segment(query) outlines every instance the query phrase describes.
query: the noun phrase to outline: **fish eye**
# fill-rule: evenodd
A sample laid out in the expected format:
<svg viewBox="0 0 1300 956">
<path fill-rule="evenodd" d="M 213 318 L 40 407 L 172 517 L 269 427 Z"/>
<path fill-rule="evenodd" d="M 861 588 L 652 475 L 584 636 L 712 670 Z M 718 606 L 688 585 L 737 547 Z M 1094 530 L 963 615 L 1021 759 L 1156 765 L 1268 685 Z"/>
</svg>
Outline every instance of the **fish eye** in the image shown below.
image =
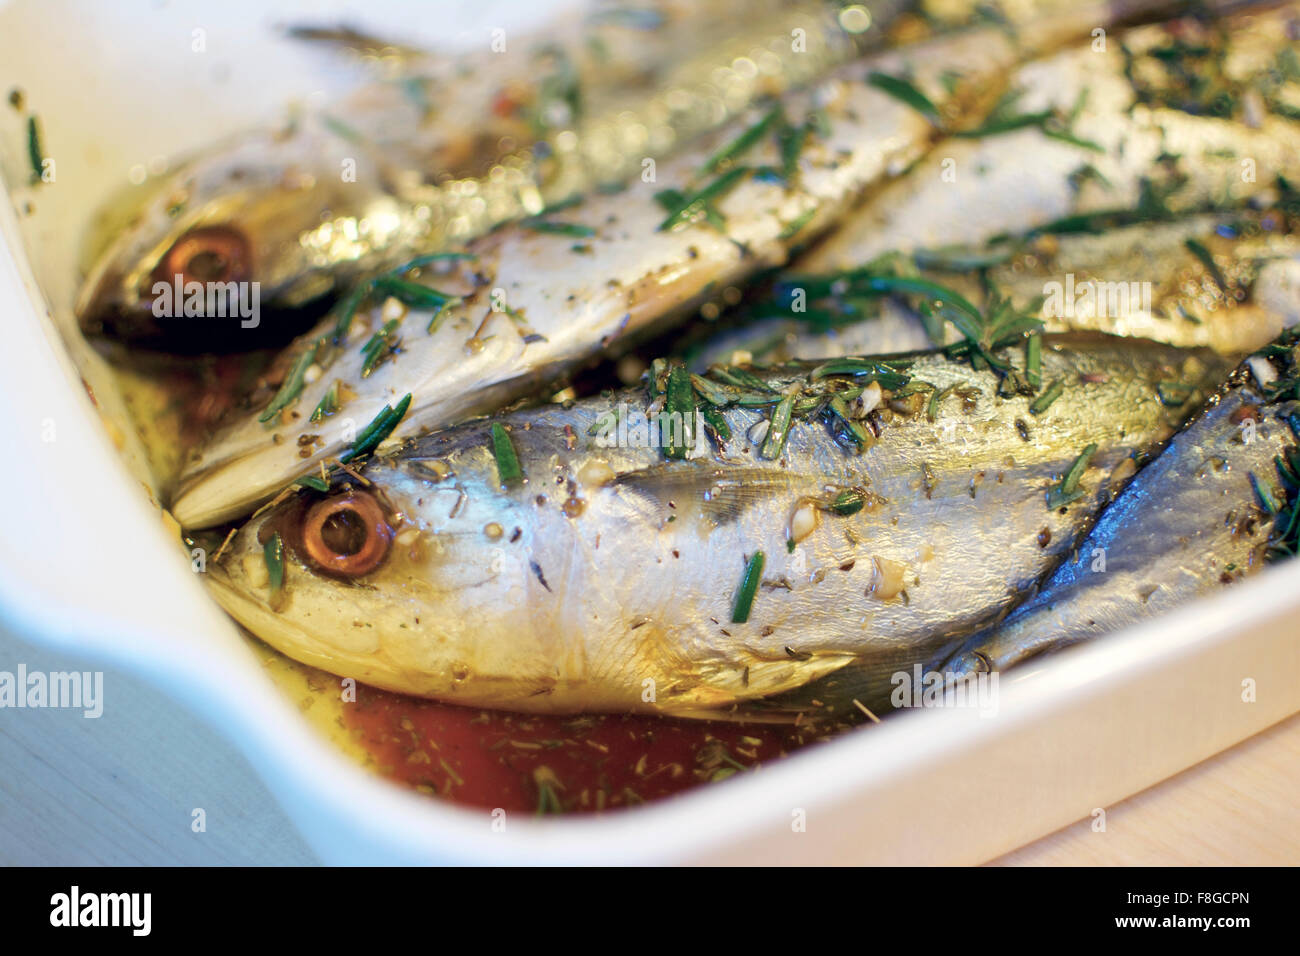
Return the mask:
<svg viewBox="0 0 1300 956">
<path fill-rule="evenodd" d="M 229 226 L 211 226 L 192 229 L 175 241 L 161 261 L 154 277 L 167 281 L 180 274 L 184 282 L 196 281 L 202 283 L 242 281 L 250 275 L 250 245 L 246 236 L 239 230 Z"/>
<path fill-rule="evenodd" d="M 383 562 L 389 552 L 394 532 L 378 502 L 371 494 L 354 490 L 315 503 L 307 512 L 303 520 L 301 533 L 303 550 L 311 563 L 324 572 L 350 578 L 364 575 L 374 570 Z"/>
</svg>

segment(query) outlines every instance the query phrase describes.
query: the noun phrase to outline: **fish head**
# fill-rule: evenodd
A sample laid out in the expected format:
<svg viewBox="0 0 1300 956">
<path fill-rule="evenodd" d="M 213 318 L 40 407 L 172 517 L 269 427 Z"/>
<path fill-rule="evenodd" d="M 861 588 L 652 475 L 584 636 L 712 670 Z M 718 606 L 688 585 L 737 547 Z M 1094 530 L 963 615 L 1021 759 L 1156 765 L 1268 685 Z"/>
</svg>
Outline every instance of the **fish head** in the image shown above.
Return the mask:
<svg viewBox="0 0 1300 956">
<path fill-rule="evenodd" d="M 374 186 L 375 175 L 344 176 L 339 148 L 310 149 L 311 133 L 253 133 L 213 155 L 186 161 L 147 187 L 126 216 L 126 225 L 95 258 L 75 307 L 83 331 L 131 343 L 180 351 L 252 347 L 285 341 L 311 324 L 348 276 L 340 269 L 385 246 L 400 220 L 393 199 Z M 211 290 L 239 298 L 212 309 Z M 195 289 L 203 289 L 202 309 L 185 308 Z"/>
<path fill-rule="evenodd" d="M 365 470 L 365 484 L 345 476 L 324 493 L 304 490 L 253 517 L 237 531 L 204 577 L 218 602 L 247 628 L 293 658 L 372 685 L 468 705 L 551 711 L 555 703 L 547 699 L 563 676 L 571 651 L 551 601 L 524 557 L 537 529 L 527 501 L 478 484 L 475 475 L 445 475 L 427 460 L 375 460 Z M 278 534 L 282 550 L 283 582 L 278 594 L 272 587 L 266 546 Z"/>
</svg>

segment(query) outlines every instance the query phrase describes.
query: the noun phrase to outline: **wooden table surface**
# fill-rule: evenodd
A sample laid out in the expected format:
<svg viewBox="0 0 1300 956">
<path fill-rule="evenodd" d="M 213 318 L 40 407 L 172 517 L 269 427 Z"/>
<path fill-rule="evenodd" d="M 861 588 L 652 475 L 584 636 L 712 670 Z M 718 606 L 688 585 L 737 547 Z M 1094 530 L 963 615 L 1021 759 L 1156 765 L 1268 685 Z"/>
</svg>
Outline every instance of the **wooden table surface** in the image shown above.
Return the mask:
<svg viewBox="0 0 1300 956">
<path fill-rule="evenodd" d="M 0 865 L 179 864 L 311 864 L 319 862 L 245 760 L 224 738 L 151 686 L 131 676 L 106 669 L 104 715 L 87 720 L 77 711 L 0 709 Z M 1300 714 L 1108 810 L 1106 832 L 1095 832 L 1087 819 L 994 861 L 998 865 L 1253 864 L 1300 865 Z M 0 628 L 0 670 L 14 671 L 21 662 L 31 671 L 83 670 L 97 667 L 24 643 Z M 206 832 L 194 833 L 190 824 L 196 807 L 205 810 Z"/>
</svg>

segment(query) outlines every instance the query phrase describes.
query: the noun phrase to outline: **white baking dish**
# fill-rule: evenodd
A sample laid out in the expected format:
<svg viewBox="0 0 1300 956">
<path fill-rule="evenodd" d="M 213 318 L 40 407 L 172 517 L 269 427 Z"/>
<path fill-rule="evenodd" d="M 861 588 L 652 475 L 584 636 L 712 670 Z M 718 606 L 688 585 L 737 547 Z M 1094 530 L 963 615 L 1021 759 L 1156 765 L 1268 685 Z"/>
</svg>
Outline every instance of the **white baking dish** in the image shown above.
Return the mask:
<svg viewBox="0 0 1300 956">
<path fill-rule="evenodd" d="M 269 26 L 284 19 L 340 20 L 344 3 L 257 3 L 241 1 L 160 7 L 142 0 L 115 3 L 22 0 L 0 6 L 0 88 L 21 85 L 45 127 L 46 154 L 56 159 L 57 182 L 29 192 L 22 122 L 7 106 L 0 122 L 4 177 L 15 193 L 0 203 L 0 445 L 9 460 L 0 481 L 8 508 L 0 541 L 0 616 L 25 636 L 140 672 L 219 727 L 244 750 L 314 849 L 328 862 L 744 862 L 971 863 L 991 858 L 1134 793 L 1300 710 L 1299 563 L 1281 566 L 1181 612 L 1004 676 L 995 717 L 968 710 L 932 710 L 889 721 L 727 782 L 676 799 L 598 818 L 537 820 L 520 816 L 494 831 L 488 814 L 433 801 L 369 775 L 318 736 L 270 680 L 230 621 L 211 603 L 159 518 L 117 396 L 101 362 L 71 330 L 78 244 L 106 194 L 127 184 L 128 171 L 280 112 L 287 99 L 327 95 L 341 80 L 337 61 L 286 43 Z M 490 27 L 524 30 L 547 15 L 546 4 L 415 4 L 370 0 L 352 19 L 412 42 L 466 45 L 484 41 Z M 1257 682 L 1257 702 L 1241 701 L 1246 677 Z M 204 30 L 205 52 L 193 52 L 194 30 Z M 797 809 L 806 811 L 806 832 L 792 828 Z M 36 206 L 32 215 L 14 212 L 29 198 Z"/>
</svg>

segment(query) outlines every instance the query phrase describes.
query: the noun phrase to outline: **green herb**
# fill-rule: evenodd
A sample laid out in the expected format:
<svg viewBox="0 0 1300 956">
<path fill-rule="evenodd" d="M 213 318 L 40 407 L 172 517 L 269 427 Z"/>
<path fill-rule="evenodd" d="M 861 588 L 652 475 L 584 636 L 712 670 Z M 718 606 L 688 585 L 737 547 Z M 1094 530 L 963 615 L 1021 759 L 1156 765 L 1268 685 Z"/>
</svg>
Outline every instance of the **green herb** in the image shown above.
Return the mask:
<svg viewBox="0 0 1300 956">
<path fill-rule="evenodd" d="M 1283 508 L 1285 500 L 1271 483 L 1262 480 L 1253 472 L 1249 472 L 1249 479 L 1262 507 L 1272 516 L 1276 516 Z"/>
<path fill-rule="evenodd" d="M 393 407 L 386 405 L 355 439 L 350 450 L 340 457 L 341 462 L 346 463 L 370 453 L 389 436 L 404 416 L 411 403 L 412 395 L 408 393 Z"/>
<path fill-rule="evenodd" d="M 909 378 L 901 369 L 906 368 L 908 363 L 889 363 L 857 358 L 843 358 L 830 360 L 815 367 L 809 375 L 810 380 L 817 381 L 830 376 L 849 376 L 879 383 L 882 388 L 893 390 L 904 386 Z"/>
<path fill-rule="evenodd" d="M 1008 366 L 992 355 L 994 348 L 1043 329 L 1043 322 L 1035 315 L 1042 303 L 1037 300 L 1024 309 L 1017 309 L 1009 299 L 991 292 L 985 313 L 975 312 L 973 318 L 969 309 L 942 307 L 940 312 L 966 339 L 974 354 L 991 366 L 1006 373 Z"/>
<path fill-rule="evenodd" d="M 317 423 L 336 412 L 340 406 L 338 382 L 336 380 L 327 390 L 310 416 L 310 423 Z"/>
<path fill-rule="evenodd" d="M 280 388 L 267 407 L 259 417 L 259 422 L 266 423 L 272 420 L 285 408 L 297 399 L 305 386 L 305 376 L 308 369 L 314 363 L 320 342 L 316 342 L 309 346 L 298 358 L 290 370 Z"/>
<path fill-rule="evenodd" d="M 1077 193 L 1087 181 L 1091 180 L 1096 182 L 1107 189 L 1113 189 L 1113 185 L 1092 163 L 1084 163 L 1069 175 L 1069 182 L 1073 191 Z"/>
<path fill-rule="evenodd" d="M 816 214 L 818 208 L 812 207 L 802 213 L 784 227 L 778 235 L 779 240 L 788 240 L 795 236 L 810 223 Z"/>
<path fill-rule="evenodd" d="M 492 449 L 496 463 L 500 487 L 506 488 L 522 484 L 524 480 L 523 472 L 512 442 L 506 429 L 499 423 L 493 422 L 491 428 Z"/>
<path fill-rule="evenodd" d="M 432 316 L 426 330 L 432 333 L 444 309 L 448 307 L 453 307 L 461 302 L 461 298 L 418 283 L 403 279 L 395 275 L 388 275 L 374 280 L 373 285 L 374 290 L 394 298 L 409 308 L 431 311 Z"/>
<path fill-rule="evenodd" d="M 798 161 L 812 132 L 810 125 L 806 122 L 797 126 L 785 124 L 778 133 L 778 143 L 782 159 L 781 164 L 781 174 L 788 183 L 798 171 Z"/>
<path fill-rule="evenodd" d="M 974 249 L 962 246 L 951 246 L 918 250 L 913 254 L 913 260 L 918 268 L 930 270 L 963 273 L 976 271 L 993 267 L 1005 263 L 1012 257 L 1016 250 L 1012 247 L 997 249 Z"/>
<path fill-rule="evenodd" d="M 729 441 L 733 437 L 725 417 L 715 408 L 706 404 L 701 410 L 701 414 L 704 420 L 705 427 L 715 442 L 719 444 Z"/>
<path fill-rule="evenodd" d="M 283 542 L 278 531 L 273 533 L 264 545 L 263 554 L 268 574 L 270 593 L 270 602 L 273 609 L 277 609 L 283 598 L 284 570 L 284 551 Z"/>
<path fill-rule="evenodd" d="M 1044 112 L 997 117 L 991 116 L 978 128 L 955 132 L 954 136 L 969 138 L 980 138 L 999 134 L 1032 126 L 1041 126 L 1053 116 L 1049 110 Z"/>
<path fill-rule="evenodd" d="M 745 369 L 734 366 L 715 366 L 709 368 L 709 374 L 731 385 L 744 389 L 772 392 L 776 392 L 767 382 Z"/>
<path fill-rule="evenodd" d="M 293 483 L 299 486 L 309 488 L 321 492 L 327 492 L 330 486 L 328 481 L 321 477 L 316 475 L 308 475 L 298 479 Z"/>
<path fill-rule="evenodd" d="M 859 421 L 853 418 L 844 400 L 838 396 L 833 396 L 828 403 L 831 412 L 837 417 L 853 438 L 860 452 L 867 450 L 875 444 L 875 435 Z"/>
<path fill-rule="evenodd" d="M 322 114 L 321 118 L 324 125 L 332 132 L 351 143 L 358 144 L 364 142 L 364 137 L 354 128 L 348 124 L 328 114 Z"/>
<path fill-rule="evenodd" d="M 662 440 L 666 429 L 669 442 L 664 448 L 665 458 L 680 460 L 686 458 L 694 440 L 694 425 L 695 399 L 691 375 L 684 365 L 676 364 L 670 368 L 667 378 L 664 411 L 660 416 L 660 435 Z"/>
<path fill-rule="evenodd" d="M 1104 154 L 1106 150 L 1102 145 L 1094 141 L 1082 138 L 1067 129 L 1063 129 L 1048 123 L 1042 126 L 1043 133 L 1050 138 L 1056 139 L 1065 143 L 1095 152 Z"/>
<path fill-rule="evenodd" d="M 372 290 L 372 284 L 367 282 L 357 284 L 347 294 L 338 307 L 338 316 L 331 337 L 334 345 L 341 345 L 345 340 L 355 314 Z"/>
<path fill-rule="evenodd" d="M 596 230 L 588 226 L 574 223 L 539 220 L 523 220 L 520 225 L 525 228 L 535 232 L 560 235 L 577 238 L 588 238 L 596 235 Z"/>
<path fill-rule="evenodd" d="M 362 378 L 368 377 L 381 362 L 396 349 L 396 342 L 393 335 L 401 319 L 390 319 L 362 346 L 363 363 L 361 373 Z"/>
<path fill-rule="evenodd" d="M 473 260 L 478 258 L 475 254 L 464 252 L 437 252 L 421 255 L 392 270 L 391 275 L 400 276 L 408 272 L 422 268 L 435 262 L 446 261 Z"/>
<path fill-rule="evenodd" d="M 765 561 L 764 552 L 760 550 L 754 553 L 747 563 L 733 608 L 732 623 L 746 623 L 750 615 L 754 598 L 760 582 Z"/>
<path fill-rule="evenodd" d="M 798 394 L 798 387 L 792 387 L 777 404 L 769 422 L 769 426 L 760 452 L 763 458 L 773 460 L 780 457 L 784 451 L 790 432 L 795 400 Z"/>
<path fill-rule="evenodd" d="M 1050 510 L 1063 507 L 1087 494 L 1079 488 L 1079 482 L 1097 448 L 1096 443 L 1086 446 L 1070 467 L 1059 485 L 1048 492 L 1047 505 Z"/>
<path fill-rule="evenodd" d="M 829 506 L 830 510 L 841 516 L 850 516 L 862 510 L 865 504 L 865 495 L 861 492 L 854 490 L 846 490 L 839 493 Z"/>
<path fill-rule="evenodd" d="M 1188 238 L 1185 242 L 1186 248 L 1202 263 L 1221 291 L 1228 291 L 1228 284 L 1224 276 L 1214 260 L 1212 255 L 1206 246 L 1194 238 Z"/>
<path fill-rule="evenodd" d="M 556 786 L 557 781 L 545 778 L 539 771 L 548 769 L 540 766 L 533 774 L 538 788 L 538 803 L 535 815 L 540 816 L 563 813 L 563 807 Z"/>
<path fill-rule="evenodd" d="M 1047 411 L 1063 392 L 1064 386 L 1059 380 L 1051 384 L 1029 407 L 1030 412 L 1035 415 L 1039 415 Z"/>
<path fill-rule="evenodd" d="M 694 387 L 702 399 L 711 406 L 720 407 L 726 407 L 737 403 L 741 394 L 739 390 L 732 387 L 720 384 L 698 375 L 692 375 L 691 379 Z"/>
<path fill-rule="evenodd" d="M 867 78 L 867 83 L 918 111 L 936 125 L 942 124 L 939 111 L 935 104 L 909 81 L 882 73 L 873 71 Z"/>
<path fill-rule="evenodd" d="M 711 204 L 725 195 L 753 171 L 744 167 L 734 167 L 721 175 L 715 180 L 688 197 L 674 191 L 669 198 L 677 198 L 680 203 L 660 225 L 657 231 L 667 231 L 681 224 L 688 223 L 703 214 L 707 217 Z"/>
<path fill-rule="evenodd" d="M 1042 382 L 1041 369 L 1041 357 L 1042 339 L 1040 331 L 1029 335 L 1026 341 L 1026 367 L 1025 376 L 1028 383 L 1035 390 L 1041 387 Z"/>
<path fill-rule="evenodd" d="M 32 168 L 31 182 L 35 184 L 43 181 L 44 165 L 44 158 L 38 121 L 36 115 L 30 115 L 27 121 L 27 143 L 28 155 Z"/>
<path fill-rule="evenodd" d="M 937 419 L 939 407 L 942 402 L 956 387 L 956 382 L 941 390 L 937 390 L 932 393 L 927 405 L 927 420 L 933 424 Z"/>
<path fill-rule="evenodd" d="M 783 117 L 780 105 L 773 107 L 756 123 L 744 131 L 732 141 L 720 149 L 707 160 L 704 166 L 705 172 L 714 173 L 734 162 L 736 158 L 750 149 Z"/>
</svg>

